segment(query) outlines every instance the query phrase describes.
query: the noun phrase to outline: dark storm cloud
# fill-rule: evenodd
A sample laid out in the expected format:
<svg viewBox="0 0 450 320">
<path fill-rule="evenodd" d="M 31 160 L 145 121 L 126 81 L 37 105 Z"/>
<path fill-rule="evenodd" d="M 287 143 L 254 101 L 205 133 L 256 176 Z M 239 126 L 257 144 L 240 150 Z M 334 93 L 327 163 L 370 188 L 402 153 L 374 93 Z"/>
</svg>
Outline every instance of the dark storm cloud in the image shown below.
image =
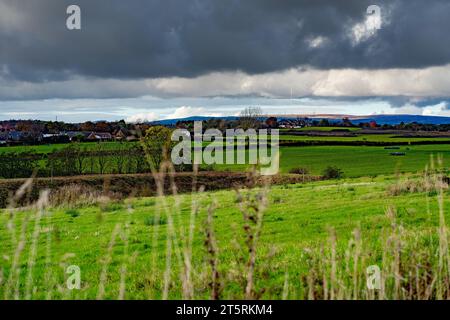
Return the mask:
<svg viewBox="0 0 450 320">
<path fill-rule="evenodd" d="M 173 76 L 192 77 L 215 71 L 242 71 L 253 74 L 275 71 L 300 66 L 309 66 L 320 69 L 335 68 L 419 68 L 450 63 L 450 3 L 445 0 L 422 1 L 416 0 L 378 1 L 383 17 L 382 29 L 368 39 L 355 43 L 352 37 L 352 27 L 365 21 L 367 7 L 375 1 L 357 0 L 338 1 L 310 0 L 136 0 L 129 1 L 119 0 L 0 0 L 0 78 L 31 81 L 61 80 L 76 75 L 106 78 L 149 78 Z M 65 26 L 66 9 L 69 4 L 78 4 L 82 10 L 82 31 L 68 31 Z M 325 39 L 321 46 L 314 48 L 308 44 L 319 36 Z"/>
</svg>

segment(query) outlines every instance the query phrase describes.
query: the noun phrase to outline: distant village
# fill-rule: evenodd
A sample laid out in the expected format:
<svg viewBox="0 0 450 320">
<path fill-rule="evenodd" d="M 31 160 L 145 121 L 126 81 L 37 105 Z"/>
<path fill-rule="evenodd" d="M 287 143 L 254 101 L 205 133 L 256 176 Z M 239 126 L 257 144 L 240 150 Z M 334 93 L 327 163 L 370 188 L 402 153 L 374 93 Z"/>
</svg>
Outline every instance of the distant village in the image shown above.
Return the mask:
<svg viewBox="0 0 450 320">
<path fill-rule="evenodd" d="M 25 120 L 10 120 L 6 121 L 0 121 L 0 145 L 46 144 L 60 143 L 79 142 L 112 141 L 135 141 L 151 126 L 160 124 L 158 122 L 137 124 L 126 123 L 124 120 L 113 122 L 104 121 L 77 123 L 76 124 L 53 121 Z M 278 121 L 276 117 L 270 117 L 258 120 L 258 127 L 267 128 L 299 128 L 307 126 L 318 125 L 319 122 L 307 119 L 287 119 Z M 204 129 L 213 128 L 232 128 L 239 127 L 242 121 L 238 120 L 225 120 L 217 118 L 204 121 Z M 185 128 L 189 129 L 193 127 L 193 121 L 181 121 L 170 124 L 163 125 L 176 128 Z"/>
<path fill-rule="evenodd" d="M 110 122 L 104 121 L 77 123 L 69 123 L 54 121 L 26 120 L 9 120 L 0 122 L 0 146 L 65 143 L 73 142 L 128 141 L 137 141 L 148 128 L 155 125 L 162 125 L 158 122 L 135 124 L 127 123 L 123 120 Z M 252 127 L 265 128 L 294 129 L 309 127 L 325 127 L 329 126 L 346 128 L 357 127 L 369 130 L 403 130 L 415 132 L 419 131 L 450 131 L 450 124 L 443 125 L 421 124 L 416 122 L 410 123 L 402 123 L 395 125 L 379 125 L 375 121 L 354 123 L 347 118 L 339 119 L 320 119 L 303 117 L 278 119 L 274 116 L 269 117 L 260 117 L 257 121 L 251 120 Z M 212 118 L 203 121 L 203 129 L 214 128 L 222 129 L 244 127 L 249 119 L 237 118 L 233 120 L 217 118 Z M 191 130 L 193 126 L 193 120 L 182 120 L 173 122 L 164 122 L 163 125 L 175 128 L 183 128 Z"/>
<path fill-rule="evenodd" d="M 137 125 L 132 125 L 128 124 L 123 121 L 111 122 L 104 121 L 75 124 L 60 122 L 52 122 L 33 120 L 10 120 L 8 121 L 0 121 L 0 145 L 44 144 L 92 141 L 131 141 L 138 140 L 140 133 L 145 131 L 150 125 L 145 124 Z"/>
</svg>

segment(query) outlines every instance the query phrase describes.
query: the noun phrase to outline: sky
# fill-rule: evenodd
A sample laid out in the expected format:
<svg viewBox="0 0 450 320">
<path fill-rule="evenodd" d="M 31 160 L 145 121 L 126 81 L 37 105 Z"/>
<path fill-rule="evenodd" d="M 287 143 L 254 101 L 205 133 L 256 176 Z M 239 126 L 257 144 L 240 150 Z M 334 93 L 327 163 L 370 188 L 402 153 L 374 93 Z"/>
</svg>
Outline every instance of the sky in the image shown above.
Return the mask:
<svg viewBox="0 0 450 320">
<path fill-rule="evenodd" d="M 450 115 L 450 0 L 387 0 L 383 1 L 349 0 L 344 1 L 328 0 L 133 0 L 0 0 L 0 119 L 36 119 L 72 122 L 107 120 L 148 121 L 197 115 L 214 116 L 236 115 L 247 106 L 260 106 L 266 114 L 348 114 L 352 115 L 395 114 Z M 77 5 L 81 11 L 81 30 L 68 30 L 66 22 L 71 15 L 66 12 L 69 5 Z"/>
</svg>

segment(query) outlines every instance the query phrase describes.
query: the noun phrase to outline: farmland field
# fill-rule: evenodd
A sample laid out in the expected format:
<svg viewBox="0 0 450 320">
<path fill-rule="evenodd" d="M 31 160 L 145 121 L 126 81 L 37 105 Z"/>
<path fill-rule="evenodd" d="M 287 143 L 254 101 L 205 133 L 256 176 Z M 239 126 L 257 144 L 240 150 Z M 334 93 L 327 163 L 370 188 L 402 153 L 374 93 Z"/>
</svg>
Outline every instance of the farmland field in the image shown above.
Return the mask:
<svg viewBox="0 0 450 320">
<path fill-rule="evenodd" d="M 450 137 L 397 137 L 396 135 L 388 134 L 357 134 L 353 136 L 318 136 L 288 135 L 280 134 L 280 141 L 320 141 L 331 142 L 336 141 L 343 142 L 350 142 L 354 141 L 361 142 L 370 142 L 391 143 L 400 142 L 404 143 L 413 142 L 447 141 L 450 145 Z M 18 152 L 32 152 L 41 154 L 50 153 L 56 150 L 60 150 L 67 147 L 69 144 L 44 144 L 46 145 L 26 146 L 10 146 L 0 147 L 0 153 Z M 127 145 L 131 146 L 135 144 L 128 142 L 124 143 L 116 142 L 102 142 L 101 145 L 108 149 L 117 149 L 123 145 Z M 84 142 L 79 144 L 82 148 L 86 148 L 88 150 L 95 150 L 99 144 L 98 142 Z M 321 131 L 329 131 L 327 127 L 316 127 L 322 129 Z M 351 131 L 358 131 L 359 128 L 351 128 Z M 205 145 L 210 144 L 207 142 L 202 143 Z M 280 130 L 281 133 L 284 130 Z"/>
<path fill-rule="evenodd" d="M 428 145 L 407 145 L 400 146 L 396 149 L 386 149 L 382 146 L 280 146 L 280 173 L 286 173 L 295 168 L 306 168 L 312 175 L 320 175 L 327 166 L 336 166 L 343 170 L 345 177 L 357 177 L 383 175 L 390 175 L 398 173 L 417 172 L 424 169 L 431 157 L 443 156 L 444 165 L 448 166 L 448 159 L 450 155 L 450 144 L 440 144 Z M 12 147 L 0 148 L 0 152 L 13 152 L 29 151 L 40 154 L 51 152 L 56 149 L 60 150 L 69 145 L 46 146 Z M 249 165 L 230 164 L 216 164 L 211 167 L 203 164 L 202 168 L 207 169 L 237 171 L 244 171 L 248 169 Z M 103 150 L 117 150 L 135 145 L 134 143 L 127 143 L 107 142 L 102 144 Z M 117 173 L 116 159 L 109 157 L 105 163 L 104 173 Z M 99 168 L 97 164 L 90 166 L 88 160 L 84 160 L 84 173 L 89 174 L 99 173 Z M 98 143 L 83 143 L 79 145 L 84 149 L 95 151 L 98 147 Z M 391 152 L 403 152 L 405 156 L 392 156 Z M 40 161 L 40 166 L 44 167 L 44 162 Z"/>
<path fill-rule="evenodd" d="M 384 147 L 356 146 L 323 146 L 301 147 L 280 147 L 280 169 L 282 173 L 288 173 L 291 169 L 300 167 L 308 169 L 311 174 L 320 175 L 325 168 L 332 165 L 339 167 L 347 177 L 360 177 L 365 176 L 388 175 L 405 172 L 417 172 L 423 170 L 429 161 L 431 156 L 436 157 L 440 155 L 444 158 L 444 164 L 448 166 L 448 160 L 450 156 L 450 145 L 415 145 L 411 146 L 403 146 L 396 150 L 384 149 Z M 227 170 L 236 171 L 245 170 L 246 165 L 216 165 L 217 170 Z M 406 156 L 394 156 L 390 155 L 393 151 L 400 152 L 404 152 Z"/>
<path fill-rule="evenodd" d="M 50 204 L 44 194 L 34 207 L 0 209 L 0 297 L 7 299 L 218 299 L 399 299 L 439 298 L 450 293 L 444 285 L 448 270 L 442 263 L 450 263 L 446 242 L 448 238 L 445 224 L 449 218 L 450 192 L 444 179 L 449 173 L 450 144 L 391 146 L 281 146 L 280 151 L 280 174 L 290 173 L 291 169 L 304 168 L 310 175 L 321 176 L 326 167 L 335 166 L 343 171 L 343 179 L 245 189 L 139 198 L 120 199 L 69 186 L 63 190 L 63 198 L 76 199 L 66 203 Z M 383 291 L 376 296 L 366 288 L 366 267 L 378 265 L 389 274 L 383 280 Z M 70 290 L 65 284 L 68 279 L 67 267 L 76 266 L 81 271 L 81 286 L 79 290 Z M 68 145 L 1 148 L 6 151 L 29 150 L 43 154 Z M 223 165 L 213 165 L 213 170 L 248 171 L 249 165 Z M 113 142 L 103 144 L 109 151 L 125 146 Z M 81 144 L 91 150 L 96 150 L 97 143 Z M 391 152 L 400 152 L 403 156 L 392 156 Z M 418 287 L 411 291 L 412 282 Z M 424 170 L 432 162 L 428 172 Z"/>
<path fill-rule="evenodd" d="M 282 129 L 279 131 L 288 131 L 286 130 L 293 131 L 291 130 L 298 131 L 323 131 L 327 132 L 339 130 L 353 131 L 355 132 L 361 130 L 361 128 L 353 127 L 302 127 L 304 128 L 292 129 Z"/>
<path fill-rule="evenodd" d="M 337 141 L 341 142 L 343 141 L 350 142 L 354 141 L 367 142 L 379 142 L 392 143 L 401 142 L 405 143 L 412 142 L 419 142 L 442 141 L 446 141 L 450 143 L 450 137 L 397 137 L 396 135 L 386 134 L 361 134 L 363 135 L 347 136 L 320 136 L 286 135 L 280 135 L 280 140 L 295 141 Z"/>
<path fill-rule="evenodd" d="M 320 174 L 325 167 L 329 165 L 334 165 L 342 169 L 348 177 L 355 177 L 381 175 L 390 175 L 399 172 L 416 172 L 422 170 L 430 160 L 430 156 L 435 156 L 442 155 L 446 165 L 450 155 L 450 145 L 422 145 L 418 146 L 402 147 L 398 150 L 388 150 L 381 147 L 373 147 L 363 146 L 359 147 L 345 146 L 338 146 L 328 147 L 324 146 L 312 147 L 291 147 L 281 148 L 281 167 L 283 172 L 288 172 L 291 168 L 300 167 L 306 167 L 314 174 Z M 405 156 L 398 157 L 389 155 L 393 151 L 405 152 Z"/>
<path fill-rule="evenodd" d="M 247 258 L 245 247 L 246 231 L 239 200 L 259 191 L 242 191 L 241 197 L 233 191 L 224 191 L 180 196 L 175 203 L 173 197 L 159 198 L 145 198 L 68 208 L 49 208 L 40 216 L 26 210 L 17 211 L 12 220 L 5 210 L 0 217 L 0 269 L 3 275 L 3 283 L 0 287 L 0 296 L 21 298 L 110 299 L 121 298 L 134 299 L 161 298 L 185 298 L 180 277 L 183 267 L 180 259 L 190 226 L 193 226 L 192 253 L 192 293 L 195 298 L 210 298 L 207 245 L 205 238 L 209 211 L 213 222 L 217 268 L 221 285 L 220 297 L 230 299 L 243 297 L 245 282 L 240 276 L 245 271 Z M 338 252 L 345 253 L 356 229 L 367 252 L 361 255 L 361 270 L 372 264 L 387 264 L 380 248 L 383 244 L 383 232 L 391 228 L 392 220 L 386 212 L 391 206 L 404 233 L 420 228 L 422 236 L 430 232 L 430 237 L 422 240 L 434 242 L 433 230 L 439 225 L 439 210 L 437 198 L 424 192 L 389 194 L 389 187 L 398 183 L 393 177 L 372 179 L 354 179 L 272 187 L 266 196 L 267 208 L 264 212 L 261 236 L 257 246 L 254 291 L 260 293 L 259 298 L 288 299 L 308 298 L 308 282 L 304 277 L 314 266 L 314 251 L 330 244 L 330 234 L 336 234 Z M 66 279 L 65 269 L 69 265 L 80 266 L 82 281 L 81 290 L 68 291 L 60 287 Z M 364 274 L 358 274 L 361 291 L 355 291 L 364 299 Z M 192 201 L 200 203 L 198 213 L 191 216 Z M 448 208 L 450 201 L 448 190 L 443 204 Z M 319 255 L 321 259 L 328 259 L 328 251 Z M 24 243 L 23 249 L 17 249 L 18 241 Z"/>
<path fill-rule="evenodd" d="M 60 150 L 67 147 L 70 144 L 44 144 L 46 145 L 24 146 L 10 146 L 0 147 L 0 154 L 5 153 L 14 152 L 18 153 L 23 152 L 31 152 L 39 154 L 45 154 L 50 153 L 54 151 Z M 98 147 L 99 143 L 95 142 L 85 142 L 80 144 L 84 148 L 88 150 L 94 150 Z M 101 144 L 107 149 L 115 149 L 117 148 L 122 144 L 119 142 L 102 142 Z M 128 145 L 132 145 L 134 143 L 125 143 Z"/>
</svg>

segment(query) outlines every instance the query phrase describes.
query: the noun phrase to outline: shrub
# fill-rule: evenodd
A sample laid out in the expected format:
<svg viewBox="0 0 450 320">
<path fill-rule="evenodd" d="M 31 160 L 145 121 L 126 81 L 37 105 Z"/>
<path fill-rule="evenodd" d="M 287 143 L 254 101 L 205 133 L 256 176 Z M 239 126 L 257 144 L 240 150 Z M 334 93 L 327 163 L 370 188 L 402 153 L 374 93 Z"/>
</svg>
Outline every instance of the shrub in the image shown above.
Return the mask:
<svg viewBox="0 0 450 320">
<path fill-rule="evenodd" d="M 343 174 L 343 171 L 339 168 L 335 166 L 329 166 L 323 171 L 323 175 L 322 173 L 324 179 L 338 179 L 342 178 Z"/>
</svg>

